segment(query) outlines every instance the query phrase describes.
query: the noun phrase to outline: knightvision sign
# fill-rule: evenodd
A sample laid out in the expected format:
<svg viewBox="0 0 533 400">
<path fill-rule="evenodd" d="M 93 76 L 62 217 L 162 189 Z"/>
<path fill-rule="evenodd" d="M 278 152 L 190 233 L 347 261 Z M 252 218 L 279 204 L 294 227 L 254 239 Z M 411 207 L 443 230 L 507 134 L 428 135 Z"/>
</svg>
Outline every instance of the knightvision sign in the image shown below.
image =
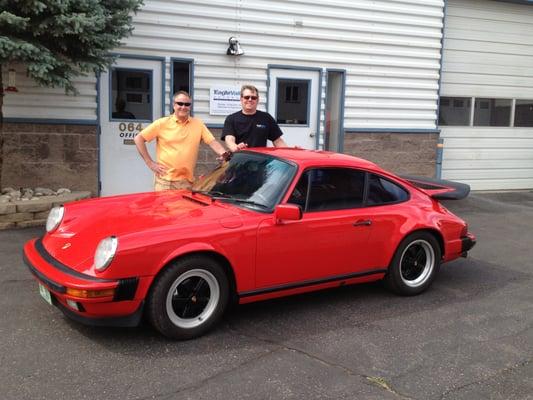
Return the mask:
<svg viewBox="0 0 533 400">
<path fill-rule="evenodd" d="M 237 111 L 241 110 L 240 101 L 240 87 L 215 87 L 210 87 L 210 115 L 228 115 Z"/>
</svg>

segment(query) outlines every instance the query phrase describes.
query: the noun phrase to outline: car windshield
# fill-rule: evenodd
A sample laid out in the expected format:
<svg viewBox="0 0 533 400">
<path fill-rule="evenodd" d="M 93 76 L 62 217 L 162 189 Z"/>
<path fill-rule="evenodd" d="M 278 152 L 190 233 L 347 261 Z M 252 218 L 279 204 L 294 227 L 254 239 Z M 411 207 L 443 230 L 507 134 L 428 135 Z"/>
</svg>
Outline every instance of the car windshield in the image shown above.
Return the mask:
<svg viewBox="0 0 533 400">
<path fill-rule="evenodd" d="M 295 166 L 287 162 L 271 156 L 243 151 L 235 153 L 229 162 L 225 163 L 197 181 L 193 187 L 193 192 L 200 192 L 220 200 L 232 202 L 236 204 L 266 212 L 271 211 L 280 200 L 296 170 Z"/>
</svg>

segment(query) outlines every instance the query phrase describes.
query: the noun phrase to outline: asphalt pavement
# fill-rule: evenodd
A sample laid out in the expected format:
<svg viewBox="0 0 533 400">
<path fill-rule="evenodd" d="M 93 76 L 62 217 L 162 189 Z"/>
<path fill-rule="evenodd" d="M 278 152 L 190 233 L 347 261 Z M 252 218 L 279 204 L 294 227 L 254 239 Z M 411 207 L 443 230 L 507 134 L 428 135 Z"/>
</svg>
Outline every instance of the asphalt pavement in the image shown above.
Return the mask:
<svg viewBox="0 0 533 400">
<path fill-rule="evenodd" d="M 37 285 L 22 261 L 22 246 L 25 241 L 43 233 L 41 228 L 0 231 L 0 399 L 107 399 L 421 399 L 514 399 L 533 399 L 533 192 L 475 193 L 463 200 L 445 202 L 446 206 L 468 222 L 479 241 L 468 257 L 444 265 L 430 290 L 416 297 L 399 297 L 390 293 L 379 283 L 354 286 L 235 307 L 226 316 L 221 325 L 210 334 L 192 341 L 175 342 L 164 339 L 148 326 L 127 329 L 86 327 L 66 319 L 58 309 L 50 306 L 39 296 Z"/>
</svg>

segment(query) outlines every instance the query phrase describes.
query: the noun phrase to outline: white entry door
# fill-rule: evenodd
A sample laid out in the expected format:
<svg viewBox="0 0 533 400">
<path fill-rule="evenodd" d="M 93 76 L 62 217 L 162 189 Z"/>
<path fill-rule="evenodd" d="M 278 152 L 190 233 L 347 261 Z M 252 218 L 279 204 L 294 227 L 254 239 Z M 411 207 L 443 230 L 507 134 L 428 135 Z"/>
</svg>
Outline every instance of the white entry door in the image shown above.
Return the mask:
<svg viewBox="0 0 533 400">
<path fill-rule="evenodd" d="M 100 125 L 101 129 L 100 144 L 100 171 L 101 189 L 100 194 L 104 196 L 153 190 L 153 174 L 146 165 L 138 153 L 133 140 L 136 134 L 154 120 L 162 116 L 162 61 L 128 58 L 118 58 L 111 68 L 100 76 Z M 148 148 L 154 160 L 155 158 L 155 143 L 148 143 Z"/>
<path fill-rule="evenodd" d="M 283 138 L 289 146 L 297 146 L 309 149 L 316 149 L 318 144 L 318 117 L 320 70 L 278 69 L 269 69 L 268 108 L 268 112 L 275 118 L 284 134 Z"/>
</svg>

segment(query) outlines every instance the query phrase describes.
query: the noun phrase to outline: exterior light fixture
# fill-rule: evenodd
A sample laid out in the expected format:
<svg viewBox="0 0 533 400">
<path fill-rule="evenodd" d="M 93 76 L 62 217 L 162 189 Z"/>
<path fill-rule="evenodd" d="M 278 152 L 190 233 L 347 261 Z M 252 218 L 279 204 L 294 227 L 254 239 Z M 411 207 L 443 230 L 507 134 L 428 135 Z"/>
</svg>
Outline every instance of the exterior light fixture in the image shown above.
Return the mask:
<svg viewBox="0 0 533 400">
<path fill-rule="evenodd" d="M 8 71 L 8 84 L 6 88 L 5 87 L 5 92 L 18 92 L 18 90 L 16 87 L 16 70 L 11 68 Z"/>
<path fill-rule="evenodd" d="M 240 46 L 238 39 L 234 37 L 230 37 L 228 41 L 229 42 L 229 46 L 226 53 L 228 55 L 238 56 L 244 54 L 244 52 Z"/>
</svg>

